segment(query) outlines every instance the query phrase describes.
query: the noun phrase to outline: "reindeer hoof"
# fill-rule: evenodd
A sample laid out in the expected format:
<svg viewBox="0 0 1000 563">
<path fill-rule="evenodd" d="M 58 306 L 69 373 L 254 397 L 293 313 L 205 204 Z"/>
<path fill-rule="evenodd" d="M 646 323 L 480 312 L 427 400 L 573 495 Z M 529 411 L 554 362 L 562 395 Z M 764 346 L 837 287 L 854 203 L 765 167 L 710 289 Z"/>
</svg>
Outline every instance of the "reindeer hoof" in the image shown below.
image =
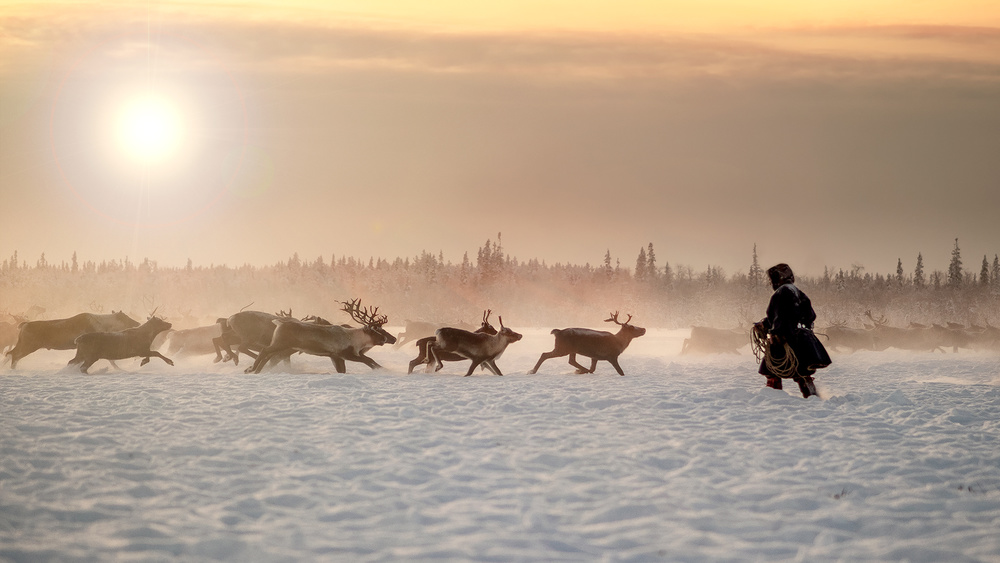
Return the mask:
<svg viewBox="0 0 1000 563">
<path fill-rule="evenodd" d="M 145 358 L 143 358 L 140 363 L 140 367 L 145 365 L 149 362 L 149 358 L 147 357 Z"/>
<path fill-rule="evenodd" d="M 172 360 L 166 359 L 165 360 L 165 361 L 168 365 L 173 366 L 174 366 L 174 362 Z"/>
</svg>

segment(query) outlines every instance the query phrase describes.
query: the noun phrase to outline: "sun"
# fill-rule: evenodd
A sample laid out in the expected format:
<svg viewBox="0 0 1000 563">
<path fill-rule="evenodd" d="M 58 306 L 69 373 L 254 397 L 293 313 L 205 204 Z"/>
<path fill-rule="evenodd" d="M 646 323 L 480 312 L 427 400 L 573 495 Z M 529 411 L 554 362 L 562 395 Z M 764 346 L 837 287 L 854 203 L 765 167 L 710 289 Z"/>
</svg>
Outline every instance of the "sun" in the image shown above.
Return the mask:
<svg viewBox="0 0 1000 563">
<path fill-rule="evenodd" d="M 117 116 L 116 124 L 116 135 L 118 143 L 124 154 L 136 161 L 148 164 L 165 162 L 177 153 L 183 141 L 184 132 L 183 119 L 178 107 L 166 99 L 153 96 L 141 96 L 124 103 Z"/>
</svg>

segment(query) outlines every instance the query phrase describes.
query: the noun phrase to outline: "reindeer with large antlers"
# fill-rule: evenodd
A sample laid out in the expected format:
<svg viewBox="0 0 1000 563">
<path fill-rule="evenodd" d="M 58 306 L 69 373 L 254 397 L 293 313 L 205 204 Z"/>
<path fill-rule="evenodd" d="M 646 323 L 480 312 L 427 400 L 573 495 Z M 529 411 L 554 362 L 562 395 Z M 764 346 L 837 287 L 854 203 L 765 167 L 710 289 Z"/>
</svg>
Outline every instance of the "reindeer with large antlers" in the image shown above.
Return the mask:
<svg viewBox="0 0 1000 563">
<path fill-rule="evenodd" d="M 434 344 L 428 348 L 438 371 L 442 365 L 442 359 L 446 353 L 473 360 L 465 377 L 470 376 L 479 365 L 486 365 L 495 375 L 503 376 L 495 361 L 505 350 L 508 345 L 521 339 L 522 335 L 503 325 L 502 317 L 498 317 L 501 329 L 494 335 L 478 332 L 470 332 L 462 329 L 450 327 L 441 328 L 437 331 Z"/>
<path fill-rule="evenodd" d="M 625 374 L 618 362 L 618 357 L 628 346 L 632 340 L 645 334 L 646 329 L 628 324 L 633 316 L 629 315 L 625 322 L 619 322 L 617 310 L 604 322 L 613 322 L 621 327 L 617 333 L 581 328 L 553 329 L 550 334 L 555 335 L 554 350 L 542 354 L 534 367 L 529 373 L 534 374 L 545 360 L 569 355 L 569 363 L 577 369 L 577 374 L 594 373 L 598 361 L 603 360 L 608 361 L 621 376 Z M 589 370 L 576 361 L 577 354 L 591 358 L 592 362 Z"/>
<path fill-rule="evenodd" d="M 288 355 L 296 351 L 312 355 L 330 357 L 338 373 L 346 373 L 346 360 L 354 361 L 363 363 L 372 369 L 381 368 L 379 364 L 363 353 L 375 346 L 394 343 L 397 339 L 383 329 L 388 320 L 387 315 L 378 315 L 378 308 L 362 307 L 360 298 L 343 303 L 342 311 L 350 315 L 353 320 L 363 325 L 360 329 L 336 325 L 327 325 L 288 318 L 273 319 L 275 327 L 270 344 L 260 352 L 249 373 L 259 373 L 270 358 Z"/>
</svg>

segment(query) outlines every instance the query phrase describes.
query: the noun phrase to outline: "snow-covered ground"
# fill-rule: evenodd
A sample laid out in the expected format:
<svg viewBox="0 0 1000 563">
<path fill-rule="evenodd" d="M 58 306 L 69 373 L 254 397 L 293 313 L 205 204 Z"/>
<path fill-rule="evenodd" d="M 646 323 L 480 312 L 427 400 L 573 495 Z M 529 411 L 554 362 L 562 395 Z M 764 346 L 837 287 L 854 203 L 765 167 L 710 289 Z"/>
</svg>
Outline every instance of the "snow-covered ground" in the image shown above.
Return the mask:
<svg viewBox="0 0 1000 563">
<path fill-rule="evenodd" d="M 448 364 L 443 374 L 404 374 L 415 349 L 376 348 L 369 354 L 386 367 L 376 372 L 352 363 L 345 375 L 335 374 L 328 360 L 295 355 L 291 373 L 242 374 L 242 366 L 212 365 L 209 357 L 179 358 L 176 366 L 122 362 L 127 374 L 96 364 L 88 376 L 61 369 L 73 352 L 39 351 L 23 360 L 17 371 L 0 367 L 0 561 L 195 560 L 268 561 L 306 560 L 365 561 L 1000 561 L 1000 358 L 994 355 L 869 353 L 839 356 L 817 379 L 822 397 L 803 400 L 795 389 L 766 390 L 747 348 L 739 356 L 678 356 L 684 331 L 650 331 L 621 356 L 626 378 L 603 362 L 595 375 L 574 375 L 564 359 L 548 360 L 537 375 L 525 375 L 552 342 L 547 330 L 533 330 L 497 362 L 507 375 L 462 377 L 466 363 Z"/>
</svg>

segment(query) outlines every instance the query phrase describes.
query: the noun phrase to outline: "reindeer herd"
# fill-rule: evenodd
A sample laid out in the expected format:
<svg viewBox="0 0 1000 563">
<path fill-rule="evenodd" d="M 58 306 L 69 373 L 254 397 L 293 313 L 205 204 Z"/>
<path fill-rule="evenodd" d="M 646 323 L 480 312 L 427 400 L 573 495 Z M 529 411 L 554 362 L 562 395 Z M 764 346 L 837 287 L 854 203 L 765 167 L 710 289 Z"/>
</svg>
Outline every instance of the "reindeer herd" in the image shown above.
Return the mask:
<svg viewBox="0 0 1000 563">
<path fill-rule="evenodd" d="M 491 310 L 485 310 L 478 328 L 460 322 L 448 327 L 424 322 L 407 322 L 406 329 L 396 337 L 384 330 L 389 318 L 376 307 L 363 306 L 359 298 L 341 303 L 342 309 L 358 326 L 335 324 L 315 315 L 297 319 L 289 312 L 240 311 L 209 326 L 178 330 L 153 312 L 142 325 L 121 311 L 104 314 L 82 313 L 61 320 L 29 320 L 21 316 L 16 323 L 0 322 L 0 349 L 14 370 L 22 358 L 40 349 L 77 351 L 70 363 L 84 373 L 98 360 L 107 360 L 117 369 L 116 360 L 142 357 L 141 366 L 156 357 L 173 366 L 173 362 L 163 353 L 191 355 L 215 354 L 214 362 L 231 362 L 238 367 L 241 353 L 253 359 L 245 373 L 261 373 L 265 367 L 289 363 L 292 355 L 298 353 L 330 358 L 336 372 L 346 374 L 348 361 L 361 363 L 374 370 L 383 367 L 365 353 L 378 346 L 414 343 L 418 354 L 408 365 L 407 374 L 423 364 L 426 371 L 441 371 L 444 362 L 470 361 L 465 377 L 480 368 L 497 375 L 504 375 L 496 362 L 510 344 L 520 341 L 523 336 L 505 325 L 499 316 L 499 330 L 490 323 Z M 876 317 L 868 310 L 864 314 L 872 323 L 856 329 L 839 322 L 815 330 L 826 346 L 833 351 L 885 350 L 891 348 L 910 351 L 958 351 L 962 349 L 1000 351 L 1000 328 L 990 326 L 928 325 L 890 326 L 884 315 Z M 630 324 L 631 314 L 623 323 L 614 312 L 606 321 L 620 326 L 617 333 L 581 328 L 553 329 L 554 349 L 543 353 L 528 374 L 535 374 L 545 360 L 568 356 L 568 362 L 579 373 L 595 373 L 598 361 L 608 361 L 621 376 L 625 373 L 617 360 L 633 339 L 645 335 L 646 329 Z M 694 326 L 680 353 L 736 353 L 750 342 L 747 330 Z M 577 355 L 591 359 L 589 368 L 577 361 Z"/>
<path fill-rule="evenodd" d="M 472 332 L 471 327 L 410 325 L 398 338 L 384 330 L 389 318 L 376 307 L 363 306 L 359 298 L 342 303 L 341 310 L 360 326 L 332 323 L 318 316 L 295 319 L 289 310 L 273 314 L 260 311 L 240 311 L 209 326 L 175 331 L 170 323 L 152 313 L 142 325 L 121 311 L 108 314 L 81 313 L 67 319 L 20 321 L 16 327 L 16 337 L 0 342 L 13 370 L 22 358 L 40 349 L 77 350 L 69 365 L 78 367 L 83 374 L 99 360 L 107 360 L 116 368 L 115 360 L 142 358 L 141 366 L 156 357 L 173 366 L 173 362 L 158 350 L 164 349 L 171 353 L 199 354 L 216 353 L 215 362 L 231 362 L 238 366 L 241 353 L 254 359 L 244 373 L 260 373 L 265 367 L 288 362 L 297 353 L 330 358 L 337 373 L 346 373 L 347 361 L 362 363 L 372 369 L 383 367 L 365 353 L 375 347 L 406 341 L 415 341 L 419 355 L 408 365 L 408 375 L 419 365 L 426 365 L 427 370 L 440 371 L 445 361 L 471 361 L 465 376 L 471 376 L 478 366 L 498 376 L 504 375 L 496 362 L 510 344 L 520 341 L 523 336 L 505 325 L 499 315 L 499 331 L 489 320 L 492 310 L 484 311 L 480 327 Z M 621 327 L 617 333 L 580 328 L 554 329 L 555 345 L 552 351 L 543 353 L 530 373 L 534 374 L 545 360 L 568 355 L 570 364 L 580 373 L 594 373 L 599 361 L 608 361 L 620 375 L 625 375 L 617 359 L 633 339 L 646 333 L 645 329 L 631 325 L 631 315 L 622 323 L 616 311 L 606 320 Z M 592 359 L 589 369 L 576 361 L 577 355 Z"/>
<path fill-rule="evenodd" d="M 925 325 L 911 322 L 906 327 L 892 326 L 884 315 L 875 316 L 870 310 L 863 312 L 870 323 L 863 323 L 862 327 L 849 327 L 846 322 L 836 322 L 824 327 L 816 327 L 815 333 L 829 350 L 842 352 L 898 350 L 921 352 L 957 352 L 962 349 L 982 351 L 1000 352 L 1000 328 L 989 325 L 961 325 L 954 323 Z M 736 353 L 749 343 L 749 330 L 737 329 L 723 329 L 693 325 L 690 337 L 683 342 L 681 353 Z"/>
</svg>

